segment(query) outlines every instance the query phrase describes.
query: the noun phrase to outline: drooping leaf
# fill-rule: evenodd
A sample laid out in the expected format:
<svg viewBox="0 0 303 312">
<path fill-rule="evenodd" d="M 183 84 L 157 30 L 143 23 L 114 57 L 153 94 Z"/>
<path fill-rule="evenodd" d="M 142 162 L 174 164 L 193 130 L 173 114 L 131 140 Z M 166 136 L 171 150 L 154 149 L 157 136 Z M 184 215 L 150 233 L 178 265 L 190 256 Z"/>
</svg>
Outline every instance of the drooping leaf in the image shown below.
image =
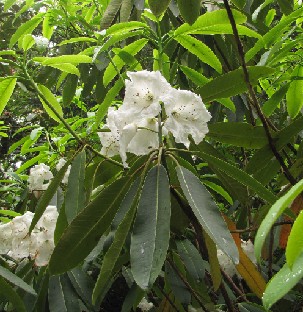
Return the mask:
<svg viewBox="0 0 303 312">
<path fill-rule="evenodd" d="M 100 25 L 100 30 L 108 28 L 111 24 L 119 10 L 121 6 L 122 0 L 111 0 L 106 8 L 105 12 L 103 14 L 102 19 Z"/>
<path fill-rule="evenodd" d="M 288 15 L 292 13 L 294 8 L 294 1 L 281 0 L 277 0 L 278 3 L 282 12 L 284 13 L 282 14 Z"/>
<path fill-rule="evenodd" d="M 119 209 L 113 221 L 112 226 L 112 230 L 115 230 L 115 233 L 113 241 L 110 247 L 104 257 L 98 278 L 94 288 L 93 294 L 92 298 L 94 303 L 100 297 L 104 296 L 104 293 L 107 288 L 108 281 L 110 280 L 111 276 L 114 272 L 115 265 L 119 257 L 124 244 L 131 227 L 136 210 L 137 207 L 138 197 L 140 195 L 139 184 L 139 180 L 136 180 L 123 200 Z"/>
<path fill-rule="evenodd" d="M 246 84 L 242 68 L 240 68 L 222 75 L 212 80 L 201 87 L 198 91 L 202 98 L 203 102 L 209 102 L 215 100 L 215 99 L 226 98 L 245 92 L 248 88 L 247 84 Z M 259 79 L 270 76 L 274 71 L 274 70 L 268 67 L 260 66 L 249 66 L 248 71 L 251 85 L 257 84 Z"/>
<path fill-rule="evenodd" d="M 103 190 L 83 209 L 71 223 L 64 232 L 55 248 L 49 263 L 49 269 L 52 274 L 57 274 L 65 272 L 79 264 L 91 252 L 98 242 L 101 236 L 108 228 L 125 194 L 129 187 L 129 178 L 126 177 L 118 179 Z M 71 241 L 75 243 L 70 244 Z"/>
<path fill-rule="evenodd" d="M 146 289 L 153 285 L 154 282 L 160 273 L 162 267 L 165 260 L 169 243 L 170 229 L 170 192 L 168 179 L 166 171 L 162 165 L 157 165 L 149 171 L 145 180 L 142 192 L 138 206 L 131 239 L 130 255 L 131 257 L 131 268 L 133 276 L 136 282 L 142 289 Z"/>
<path fill-rule="evenodd" d="M 0 82 L 0 115 L 1 115 L 14 90 L 17 80 L 16 78 L 7 78 L 1 81 Z"/>
<path fill-rule="evenodd" d="M 36 291 L 29 285 L 25 282 L 19 277 L 18 276 L 7 269 L 1 266 L 0 267 L 0 276 L 10 283 L 16 286 L 30 294 L 35 295 L 37 295 Z"/>
<path fill-rule="evenodd" d="M 177 41 L 186 49 L 190 52 L 195 55 L 203 62 L 209 65 L 214 68 L 217 72 L 221 73 L 222 71 L 222 66 L 219 60 L 212 50 L 206 45 L 201 41 L 189 35 L 186 35 L 182 34 L 184 35 L 179 35 L 174 39 Z"/>
<path fill-rule="evenodd" d="M 68 75 L 65 82 L 63 92 L 63 104 L 64 106 L 68 106 L 72 101 L 75 95 L 77 87 L 78 81 L 78 77 L 75 75 Z"/>
<path fill-rule="evenodd" d="M 233 260 L 234 263 L 238 263 L 239 259 L 238 251 L 233 239 L 222 217 L 218 208 L 210 194 L 196 176 L 188 170 L 180 166 L 178 166 L 176 170 L 181 187 L 195 215 L 203 228 L 220 249 Z"/>
<path fill-rule="evenodd" d="M 200 15 L 200 6 L 201 1 L 199 0 L 178 0 L 177 2 L 180 13 L 183 18 L 185 22 L 191 25 L 195 22 Z"/>
<path fill-rule="evenodd" d="M 288 114 L 289 114 L 291 118 L 295 118 L 297 116 L 301 109 L 303 105 L 303 66 L 299 65 L 294 68 L 292 76 L 296 79 L 292 80 L 290 84 L 286 94 L 287 108 Z"/>
<path fill-rule="evenodd" d="M 50 312 L 71 312 L 69 311 L 81 312 L 80 305 L 77 294 L 76 293 L 67 275 L 62 275 L 58 276 L 54 276 L 50 277 L 49 286 L 48 296 L 49 306 Z"/>
<path fill-rule="evenodd" d="M 192 81 L 198 86 L 202 86 L 208 82 L 210 80 L 207 78 L 203 75 L 195 70 L 191 68 L 186 66 L 180 65 L 180 67 L 184 74 Z"/>
<path fill-rule="evenodd" d="M 274 205 L 270 208 L 266 216 L 263 220 L 258 230 L 257 234 L 255 238 L 255 254 L 258 261 L 260 260 L 262 247 L 268 234 L 274 223 L 281 215 L 284 211 L 292 202 L 303 190 L 303 179 L 294 186 L 283 196 L 276 201 Z"/>
<path fill-rule="evenodd" d="M 80 73 L 77 67 L 74 65 L 70 63 L 62 63 L 58 64 L 54 64 L 46 65 L 60 70 L 64 73 L 73 75 L 78 76 L 80 76 Z"/>
<path fill-rule="evenodd" d="M 61 105 L 59 103 L 56 98 L 53 94 L 46 86 L 42 85 L 38 85 L 38 87 L 40 91 L 43 95 L 47 102 L 45 102 L 43 98 L 39 96 L 39 98 L 45 110 L 51 118 L 53 118 L 55 121 L 60 122 L 60 119 L 55 115 L 54 111 L 55 111 L 62 117 L 63 117 L 63 113 Z M 50 107 L 51 104 L 52 110 Z"/>
<path fill-rule="evenodd" d="M 263 304 L 266 309 L 270 309 L 270 307 L 285 295 L 302 279 L 303 275 L 303 269 L 302 271 L 303 263 L 303 253 L 294 263 L 291 270 L 286 262 L 281 270 L 270 280 L 263 295 Z"/>
<path fill-rule="evenodd" d="M 216 166 L 220 170 L 232 177 L 238 179 L 236 180 L 248 187 L 259 195 L 263 199 L 267 201 L 272 204 L 274 203 L 277 198 L 274 194 L 259 182 L 251 176 L 244 171 L 239 169 L 235 166 L 231 165 L 224 161 L 206 153 L 200 152 L 199 154 L 203 159 Z"/>
<path fill-rule="evenodd" d="M 69 224 L 77 215 L 79 213 L 83 210 L 85 203 L 85 193 L 84 184 L 85 174 L 86 156 L 85 151 L 81 151 L 75 158 L 72 163 L 66 191 L 65 202 L 65 213 Z"/>
<path fill-rule="evenodd" d="M 10 39 L 9 47 L 12 48 L 17 41 L 27 34 L 30 34 L 41 22 L 43 18 L 43 13 L 39 13 L 31 19 L 24 23 L 22 23 Z"/>
<path fill-rule="evenodd" d="M 120 14 L 120 21 L 123 22 L 127 22 L 131 14 L 133 6 L 133 0 L 123 0 L 121 5 Z"/>
<path fill-rule="evenodd" d="M 302 234 L 303 218 L 303 213 L 301 210 L 301 212 L 295 221 L 292 227 L 292 229 L 288 238 L 288 240 L 286 250 L 286 258 L 288 266 L 292 269 L 293 266 L 295 262 L 302 253 L 303 251 L 303 242 L 301 232 Z"/>
<path fill-rule="evenodd" d="M 150 8 L 152 12 L 155 16 L 159 16 L 166 11 L 167 8 L 171 0 L 148 0 L 148 3 Z"/>
<path fill-rule="evenodd" d="M 255 127 L 250 124 L 246 123 L 236 122 L 216 122 L 218 123 L 209 124 L 209 131 L 206 135 L 222 143 L 227 143 L 236 146 L 248 148 L 253 148 L 257 149 L 262 147 L 267 144 L 268 141 L 263 127 Z"/>
<path fill-rule="evenodd" d="M 247 62 L 253 58 L 263 47 L 269 47 L 285 30 L 285 28 L 302 15 L 303 10 L 303 6 L 289 15 L 282 19 L 280 21 L 277 25 L 272 28 L 261 38 L 255 43 L 254 47 L 253 47 L 246 53 L 245 57 L 245 61 Z"/>
<path fill-rule="evenodd" d="M 185 24 L 182 25 L 176 29 L 174 35 L 177 36 L 183 34 L 191 34 L 200 33 L 207 30 L 209 27 L 213 27 L 217 25 L 222 25 L 226 26 L 230 25 L 229 19 L 226 10 L 217 10 L 212 12 L 208 12 L 202 15 L 197 19 L 193 25 Z M 246 16 L 238 11 L 234 10 L 233 9 L 233 14 L 236 24 L 241 24 L 246 22 Z"/>
<path fill-rule="evenodd" d="M 54 57 L 37 57 L 33 58 L 33 61 L 38 62 L 45 66 L 50 65 L 59 64 L 63 64 L 68 63 L 76 65 L 82 63 L 92 63 L 92 58 L 86 55 L 76 54 L 78 55 L 62 55 Z"/>
<path fill-rule="evenodd" d="M 16 312 L 26 312 L 27 310 L 21 298 L 10 284 L 6 282 L 3 278 L 0 277 L 0 279 L 1 295 L 3 296 L 10 302 L 11 302 L 14 307 Z"/>
</svg>

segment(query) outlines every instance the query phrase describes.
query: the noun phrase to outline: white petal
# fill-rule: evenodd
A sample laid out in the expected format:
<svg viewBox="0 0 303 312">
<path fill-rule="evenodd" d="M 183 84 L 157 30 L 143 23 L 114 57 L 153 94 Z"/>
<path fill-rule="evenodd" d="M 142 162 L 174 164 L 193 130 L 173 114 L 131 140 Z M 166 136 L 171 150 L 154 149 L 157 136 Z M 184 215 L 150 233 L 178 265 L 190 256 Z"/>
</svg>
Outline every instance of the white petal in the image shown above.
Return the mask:
<svg viewBox="0 0 303 312">
<path fill-rule="evenodd" d="M 136 134 L 137 132 L 137 125 L 133 123 L 130 124 L 125 126 L 122 130 L 120 140 L 120 155 L 124 166 L 127 167 L 126 158 L 126 152 L 129 144 Z"/>
</svg>

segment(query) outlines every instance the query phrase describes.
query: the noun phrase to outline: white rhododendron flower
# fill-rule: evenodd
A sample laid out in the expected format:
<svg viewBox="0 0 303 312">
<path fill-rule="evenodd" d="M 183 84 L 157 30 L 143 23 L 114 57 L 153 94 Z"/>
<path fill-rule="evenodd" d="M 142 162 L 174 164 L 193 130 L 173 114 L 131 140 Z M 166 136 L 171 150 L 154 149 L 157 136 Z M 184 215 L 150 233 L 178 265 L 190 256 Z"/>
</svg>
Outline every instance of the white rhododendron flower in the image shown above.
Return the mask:
<svg viewBox="0 0 303 312">
<path fill-rule="evenodd" d="M 68 183 L 68 178 L 70 173 L 71 167 L 71 165 L 69 165 L 62 180 L 63 185 Z M 56 166 L 56 170 L 58 171 L 66 164 L 66 160 L 62 158 L 60 158 L 59 161 Z"/>
<path fill-rule="evenodd" d="M 121 111 L 126 111 L 129 116 L 133 115 L 134 118 L 142 118 L 146 117 L 151 118 L 157 116 L 161 110 L 160 102 L 167 93 L 171 91 L 171 86 L 161 74 L 159 71 L 150 72 L 145 70 L 138 72 L 128 72 L 127 75 L 130 79 L 125 82 L 126 87 L 125 91 L 125 95 L 123 103 L 121 107 Z"/>
<path fill-rule="evenodd" d="M 49 182 L 53 177 L 53 175 L 51 171 L 50 172 L 50 167 L 44 164 L 45 163 L 40 163 L 42 164 L 37 165 L 32 168 L 31 167 L 29 178 L 28 177 L 29 189 L 30 191 L 41 190 L 46 190 L 49 184 Z"/>
<path fill-rule="evenodd" d="M 37 47 L 39 50 L 43 50 L 47 48 L 49 43 L 49 41 L 46 37 L 40 36 L 33 36 L 35 35 L 32 36 L 35 41 L 35 43 Z"/>
<path fill-rule="evenodd" d="M 54 233 L 58 216 L 57 207 L 49 205 L 35 227 L 29 236 L 29 228 L 34 216 L 33 212 L 26 212 L 24 215 L 15 217 L 10 223 L 0 224 L 0 254 L 7 254 L 14 259 L 19 260 L 29 257 L 35 260 L 35 264 L 38 266 L 46 266 L 54 249 Z"/>
<path fill-rule="evenodd" d="M 106 124 L 102 127 L 110 132 L 98 132 L 102 146 L 101 153 L 109 157 L 120 154 L 122 160 L 125 167 L 127 167 L 126 158 L 127 152 L 137 155 L 146 155 L 152 150 L 159 147 L 159 122 L 158 117 L 163 106 L 165 112 L 166 120 L 161 121 L 162 135 L 167 135 L 168 131 L 173 135 L 177 143 L 182 143 L 188 148 L 190 144 L 189 135 L 191 135 L 196 144 L 199 144 L 203 139 L 208 131 L 207 123 L 211 117 L 200 97 L 190 91 L 174 89 L 158 71 L 150 72 L 145 70 L 138 72 L 128 72 L 127 74 L 130 79 L 125 82 L 126 86 L 123 104 L 116 111 L 113 107 L 109 108 Z"/>
<path fill-rule="evenodd" d="M 142 310 L 140 311 L 146 312 L 144 311 L 149 311 L 154 306 L 152 302 L 148 302 L 146 298 L 144 296 L 138 305 L 138 308 Z"/>
<path fill-rule="evenodd" d="M 206 109 L 202 101 L 201 97 L 187 90 L 179 90 L 173 89 L 166 98 L 165 109 L 168 117 L 164 124 L 165 128 L 172 133 L 175 138 L 177 143 L 183 143 L 189 149 L 190 142 L 188 138 L 189 134 L 192 136 L 196 144 L 199 144 L 204 138 L 208 131 L 207 122 L 211 119 L 211 115 Z"/>
</svg>

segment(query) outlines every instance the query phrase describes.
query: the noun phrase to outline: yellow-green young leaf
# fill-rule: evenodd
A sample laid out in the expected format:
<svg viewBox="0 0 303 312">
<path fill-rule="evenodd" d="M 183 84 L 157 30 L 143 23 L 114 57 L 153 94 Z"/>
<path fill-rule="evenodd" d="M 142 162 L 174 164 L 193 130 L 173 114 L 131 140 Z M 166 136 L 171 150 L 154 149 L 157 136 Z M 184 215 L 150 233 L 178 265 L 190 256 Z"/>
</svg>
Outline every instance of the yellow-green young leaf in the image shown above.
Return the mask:
<svg viewBox="0 0 303 312">
<path fill-rule="evenodd" d="M 66 73 L 75 75 L 79 77 L 80 75 L 80 73 L 78 69 L 75 65 L 68 63 L 63 63 L 59 64 L 54 64 L 46 65 L 58 69 Z"/>
<path fill-rule="evenodd" d="M 30 34 L 41 22 L 43 18 L 43 13 L 39 13 L 30 20 L 25 23 L 21 24 L 21 25 L 16 31 L 13 35 L 10 40 L 9 47 L 12 48 L 15 43 L 20 39 L 27 34 Z"/>
<path fill-rule="evenodd" d="M 152 12 L 155 16 L 159 16 L 166 11 L 167 8 L 171 0 L 148 0 L 148 3 L 150 8 Z"/>
<path fill-rule="evenodd" d="M 299 65 L 294 69 L 292 76 L 294 79 L 290 84 L 290 85 L 286 94 L 287 108 L 288 113 L 290 117 L 295 118 L 298 114 L 303 105 L 303 66 Z"/>
<path fill-rule="evenodd" d="M 63 117 L 63 113 L 61 105 L 58 102 L 56 98 L 48 88 L 43 85 L 39 85 L 38 87 L 40 91 L 44 96 L 48 103 L 46 103 L 43 98 L 39 96 L 39 98 L 45 110 L 51 118 L 60 123 L 60 119 L 58 118 L 54 112 L 55 111 L 62 117 Z M 51 105 L 52 109 L 50 107 Z"/>
<path fill-rule="evenodd" d="M 49 41 L 53 33 L 55 27 L 51 26 L 52 17 L 53 19 L 50 9 L 46 14 L 43 20 L 42 29 L 42 31 L 43 37 L 47 38 Z"/>
<path fill-rule="evenodd" d="M 263 295 L 263 303 L 264 307 L 268 310 L 275 303 L 285 295 L 302 279 L 303 275 L 303 253 L 295 262 L 293 265 L 292 271 L 289 267 L 287 263 L 285 263 L 281 270 L 270 280 Z"/>
<path fill-rule="evenodd" d="M 230 25 L 230 23 L 226 10 L 217 10 L 212 12 L 208 12 L 200 16 L 193 25 L 185 24 L 181 25 L 180 27 L 176 29 L 174 34 L 176 35 L 187 34 L 192 34 L 197 33 L 204 30 L 207 31 L 208 28 L 218 26 L 223 24 L 224 26 L 225 27 Z M 245 15 L 239 12 L 240 11 L 233 10 L 233 15 L 236 23 L 239 24 L 245 23 L 247 19 Z"/>
<path fill-rule="evenodd" d="M 260 261 L 262 247 L 268 234 L 274 223 L 281 215 L 284 211 L 303 190 L 303 179 L 295 185 L 283 196 L 277 200 L 275 204 L 271 207 L 266 216 L 263 220 L 258 230 L 255 240 L 255 254 L 258 261 Z"/>
<path fill-rule="evenodd" d="M 286 257 L 287 263 L 292 270 L 293 266 L 298 257 L 302 254 L 303 250 L 303 239 L 302 235 L 303 221 L 303 211 L 301 211 L 299 215 L 295 221 L 292 227 L 292 229 L 288 238 L 288 240 L 286 250 Z"/>
<path fill-rule="evenodd" d="M 76 54 L 78 55 L 63 55 L 55 57 L 37 57 L 33 58 L 33 61 L 41 63 L 46 66 L 46 65 L 61 64 L 67 63 L 74 64 L 86 63 L 90 63 L 92 62 L 92 58 L 86 55 Z"/>
<path fill-rule="evenodd" d="M 0 115 L 1 115 L 3 111 L 13 92 L 16 84 L 17 80 L 16 78 L 9 78 L 5 79 L 0 82 Z"/>
<path fill-rule="evenodd" d="M 180 35 L 176 37 L 175 36 L 175 40 L 179 42 L 182 46 L 190 52 L 195 55 L 203 62 L 209 65 L 213 68 L 219 73 L 223 72 L 222 71 L 222 66 L 218 58 L 217 57 L 209 47 L 199 40 L 189 35 Z"/>
<path fill-rule="evenodd" d="M 73 38 L 66 40 L 63 41 L 59 44 L 56 46 L 61 46 L 66 44 L 82 42 L 93 42 L 95 43 L 99 41 L 93 38 L 87 37 L 75 37 L 77 38 Z"/>
<path fill-rule="evenodd" d="M 31 34 L 28 34 L 24 36 L 22 40 L 22 49 L 25 51 L 29 50 L 35 43 L 35 41 Z"/>
<path fill-rule="evenodd" d="M 183 17 L 184 21 L 191 25 L 196 21 L 200 14 L 200 5 L 201 1 L 199 0 L 178 0 L 177 4 L 180 11 L 181 16 Z"/>
<path fill-rule="evenodd" d="M 18 1 L 16 0 L 7 0 L 5 1 L 4 2 L 4 11 L 6 11 L 16 2 Z"/>
</svg>

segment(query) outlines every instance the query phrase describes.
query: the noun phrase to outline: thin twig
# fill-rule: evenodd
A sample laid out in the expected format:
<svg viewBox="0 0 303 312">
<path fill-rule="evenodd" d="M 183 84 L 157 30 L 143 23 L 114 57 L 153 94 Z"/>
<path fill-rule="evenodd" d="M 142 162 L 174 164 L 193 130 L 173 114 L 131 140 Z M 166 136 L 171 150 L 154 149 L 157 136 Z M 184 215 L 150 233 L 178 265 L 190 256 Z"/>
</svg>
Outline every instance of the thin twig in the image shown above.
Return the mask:
<svg viewBox="0 0 303 312">
<path fill-rule="evenodd" d="M 236 312 L 235 308 L 232 301 L 229 297 L 223 282 L 221 282 L 220 286 L 220 290 L 221 292 L 228 309 L 228 311 L 232 312 Z"/>
<path fill-rule="evenodd" d="M 157 286 L 158 288 L 162 294 L 174 309 L 178 312 L 180 312 L 180 310 L 178 310 L 178 309 L 169 297 L 162 288 L 159 283 L 158 281 Z"/>
<path fill-rule="evenodd" d="M 269 126 L 266 118 L 263 113 L 259 104 L 254 90 L 249 77 L 249 73 L 245 62 L 244 51 L 242 43 L 240 39 L 233 14 L 229 5 L 228 0 L 224 0 L 224 4 L 232 27 L 234 36 L 237 44 L 238 50 L 241 66 L 243 70 L 245 82 L 247 84 L 249 95 L 251 99 L 253 105 L 263 125 L 268 141 L 270 147 L 274 155 L 279 162 L 283 170 L 283 172 L 286 177 L 292 185 L 296 184 L 296 179 L 292 175 L 284 162 L 283 158 L 278 151 L 274 143 L 274 140 L 271 135 Z"/>
</svg>

